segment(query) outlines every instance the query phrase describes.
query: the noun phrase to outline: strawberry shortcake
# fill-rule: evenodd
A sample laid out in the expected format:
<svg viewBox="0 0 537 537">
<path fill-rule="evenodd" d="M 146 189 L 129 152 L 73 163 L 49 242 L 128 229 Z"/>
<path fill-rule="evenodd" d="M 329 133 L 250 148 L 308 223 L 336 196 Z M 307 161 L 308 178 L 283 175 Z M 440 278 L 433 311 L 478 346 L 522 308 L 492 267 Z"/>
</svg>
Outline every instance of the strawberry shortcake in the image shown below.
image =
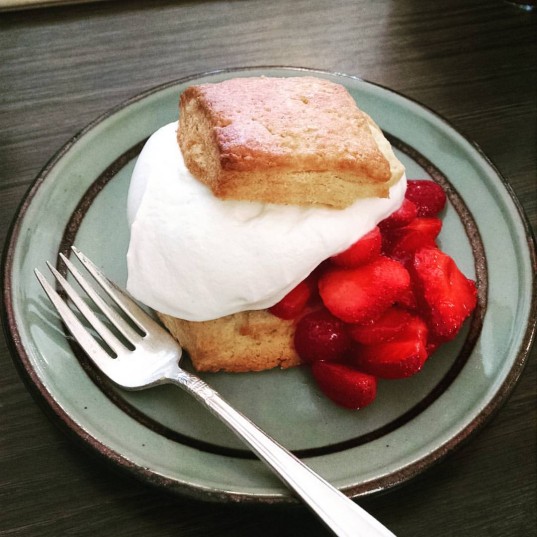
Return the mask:
<svg viewBox="0 0 537 537">
<path fill-rule="evenodd" d="M 179 121 L 165 126 L 150 137 L 135 166 L 129 191 L 128 212 L 131 235 L 128 253 L 128 291 L 154 311 L 189 354 L 195 368 L 201 371 L 252 371 L 308 364 L 322 391 L 341 406 L 361 408 L 375 399 L 377 378 L 401 378 L 417 373 L 437 346 L 455 336 L 476 305 L 476 285 L 462 274 L 451 258 L 437 248 L 436 240 L 442 224 L 439 216 L 445 203 L 445 192 L 433 181 L 407 181 L 403 168 L 379 127 L 360 109 L 344 87 L 324 79 L 307 76 L 286 78 L 252 77 L 188 87 L 180 97 Z"/>
</svg>

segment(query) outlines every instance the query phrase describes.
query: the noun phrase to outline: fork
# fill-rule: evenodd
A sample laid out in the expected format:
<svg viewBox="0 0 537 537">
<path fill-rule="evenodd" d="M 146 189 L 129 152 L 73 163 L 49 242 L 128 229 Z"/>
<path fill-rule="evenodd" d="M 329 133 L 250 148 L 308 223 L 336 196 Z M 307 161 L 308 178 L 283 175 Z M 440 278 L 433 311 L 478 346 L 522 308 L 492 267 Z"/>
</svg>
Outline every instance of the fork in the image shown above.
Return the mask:
<svg viewBox="0 0 537 537">
<path fill-rule="evenodd" d="M 165 383 L 176 384 L 187 391 L 202 403 L 252 449 L 255 454 L 277 475 L 290 490 L 294 491 L 334 534 L 341 537 L 395 537 L 393 533 L 341 492 L 331 485 L 224 400 L 217 392 L 197 376 L 181 368 L 182 349 L 171 335 L 122 290 L 102 273 L 89 258 L 73 246 L 72 251 L 88 272 L 120 310 L 110 306 L 66 256 L 60 253 L 60 257 L 68 270 L 81 288 L 102 313 L 97 314 L 54 266 L 47 261 L 47 265 L 65 294 L 108 347 L 111 352 L 106 351 L 62 297 L 36 268 L 35 273 L 39 281 L 67 328 L 91 360 L 112 382 L 127 390 L 139 390 Z M 116 336 L 109 327 L 113 326 L 125 341 Z M 101 317 L 107 318 L 109 326 L 102 321 Z"/>
</svg>

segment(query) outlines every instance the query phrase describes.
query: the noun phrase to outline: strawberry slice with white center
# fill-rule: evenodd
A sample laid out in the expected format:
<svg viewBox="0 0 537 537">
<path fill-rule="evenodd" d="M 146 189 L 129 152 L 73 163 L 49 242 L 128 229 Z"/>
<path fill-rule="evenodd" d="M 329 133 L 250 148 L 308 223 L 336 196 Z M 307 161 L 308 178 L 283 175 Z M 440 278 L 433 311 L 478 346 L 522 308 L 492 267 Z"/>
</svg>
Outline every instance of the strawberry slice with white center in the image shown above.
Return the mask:
<svg viewBox="0 0 537 537">
<path fill-rule="evenodd" d="M 410 315 L 404 319 L 405 323 L 398 329 L 392 323 L 393 319 L 385 320 L 371 330 L 377 335 L 383 332 L 392 334 L 390 338 L 370 344 L 357 344 L 350 353 L 350 361 L 357 369 L 380 378 L 395 379 L 408 377 L 420 371 L 428 357 L 427 342 L 428 329 L 426 323 L 417 316 Z"/>
<path fill-rule="evenodd" d="M 450 256 L 436 248 L 423 248 L 415 253 L 412 264 L 410 268 L 418 301 L 422 306 L 432 334 L 438 341 L 447 341 L 454 338 L 459 331 L 466 318 L 472 313 L 477 303 L 477 291 L 475 283 L 464 275 Z"/>
<path fill-rule="evenodd" d="M 353 269 L 337 268 L 328 269 L 319 279 L 319 291 L 323 302 L 329 311 L 334 315 L 345 322 L 352 323 L 359 323 L 376 319 L 401 296 L 410 286 L 410 277 L 408 272 L 401 263 L 383 256 L 380 256 L 368 264 Z"/>
</svg>

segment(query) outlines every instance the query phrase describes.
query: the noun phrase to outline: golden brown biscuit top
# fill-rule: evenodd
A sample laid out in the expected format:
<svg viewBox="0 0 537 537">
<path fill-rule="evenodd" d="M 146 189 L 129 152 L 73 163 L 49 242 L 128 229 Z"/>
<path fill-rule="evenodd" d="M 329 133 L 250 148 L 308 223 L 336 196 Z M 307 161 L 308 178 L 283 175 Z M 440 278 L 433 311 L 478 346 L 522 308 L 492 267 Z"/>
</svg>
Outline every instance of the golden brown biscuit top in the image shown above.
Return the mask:
<svg viewBox="0 0 537 537">
<path fill-rule="evenodd" d="M 351 96 L 343 86 L 316 77 L 271 78 L 265 77 L 231 79 L 215 84 L 206 84 L 189 87 L 181 96 L 182 101 L 196 100 L 214 128 L 215 140 L 219 150 L 222 169 L 237 171 L 253 171 L 257 169 L 278 168 L 289 170 L 323 171 L 329 170 L 355 174 L 375 182 L 385 182 L 391 178 L 390 164 L 378 147 L 368 125 L 368 116 L 359 109 Z"/>
</svg>

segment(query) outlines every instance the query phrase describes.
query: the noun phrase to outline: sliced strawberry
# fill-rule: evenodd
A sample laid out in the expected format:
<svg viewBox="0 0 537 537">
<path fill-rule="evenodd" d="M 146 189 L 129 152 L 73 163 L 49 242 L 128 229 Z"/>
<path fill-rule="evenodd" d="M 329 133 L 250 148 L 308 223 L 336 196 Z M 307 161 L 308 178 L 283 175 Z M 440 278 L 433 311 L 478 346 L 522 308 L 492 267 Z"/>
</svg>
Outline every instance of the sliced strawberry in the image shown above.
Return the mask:
<svg viewBox="0 0 537 537">
<path fill-rule="evenodd" d="M 376 398 L 377 385 L 377 381 L 375 377 L 356 370 L 346 365 L 339 363 L 319 361 L 312 364 L 312 373 L 321 391 L 335 403 L 346 408 L 355 409 L 363 408 L 372 402 Z"/>
<path fill-rule="evenodd" d="M 428 357 L 427 346 L 427 327 L 424 321 L 416 316 L 409 316 L 404 326 L 389 340 L 366 345 L 359 344 L 354 347 L 350 354 L 351 363 L 360 370 L 378 377 L 391 379 L 408 377 L 420 371 Z"/>
<path fill-rule="evenodd" d="M 477 291 L 475 282 L 469 279 L 461 272 L 452 258 L 448 255 L 436 248 L 421 248 L 414 256 L 411 271 L 418 300 L 424 308 L 433 337 L 440 341 L 447 341 L 455 337 L 467 317 L 472 313 L 477 303 Z"/>
<path fill-rule="evenodd" d="M 379 227 L 383 233 L 386 230 L 392 229 L 406 225 L 412 221 L 417 215 L 417 209 L 414 203 L 405 197 L 400 208 L 385 219 L 379 223 Z"/>
<path fill-rule="evenodd" d="M 395 305 L 403 308 L 409 311 L 414 311 L 418 308 L 417 299 L 413 289 L 412 280 L 411 284 L 403 294 L 396 300 Z"/>
<path fill-rule="evenodd" d="M 353 268 L 364 264 L 379 256 L 381 251 L 382 238 L 380 233 L 380 229 L 377 225 L 376 227 L 344 251 L 336 255 L 331 258 L 334 264 L 345 267 Z"/>
<path fill-rule="evenodd" d="M 386 342 L 392 340 L 404 330 L 406 325 L 410 323 L 413 317 L 410 313 L 400 308 L 394 306 L 389 308 L 376 320 L 363 324 L 353 324 L 348 326 L 348 332 L 351 338 L 355 341 L 367 345 Z"/>
<path fill-rule="evenodd" d="M 407 270 L 398 262 L 383 256 L 379 257 L 367 264 L 354 269 L 336 268 L 326 271 L 319 279 L 319 291 L 324 304 L 331 313 L 343 321 L 350 323 L 360 323 L 377 318 L 403 294 L 410 285 L 410 278 Z"/>
<path fill-rule="evenodd" d="M 294 338 L 294 345 L 297 353 L 303 362 L 314 362 L 320 360 L 335 360 L 340 359 L 350 346 L 351 341 L 344 323 L 339 319 L 335 317 L 323 308 L 304 315 L 297 323 Z"/>
<path fill-rule="evenodd" d="M 277 303 L 268 309 L 272 314 L 280 318 L 288 320 L 295 318 L 303 311 L 312 293 L 311 288 L 306 281 L 301 282 Z"/>
<path fill-rule="evenodd" d="M 387 231 L 384 235 L 384 252 L 395 259 L 405 262 L 413 255 L 415 251 L 425 246 L 436 247 L 436 239 L 440 232 L 442 227 L 442 221 L 434 217 L 417 217 L 405 226 Z"/>
<path fill-rule="evenodd" d="M 446 203 L 446 195 L 442 187 L 438 184 L 431 180 L 408 180 L 405 197 L 416 205 L 418 217 L 429 217 L 438 215 L 443 209 Z"/>
</svg>

